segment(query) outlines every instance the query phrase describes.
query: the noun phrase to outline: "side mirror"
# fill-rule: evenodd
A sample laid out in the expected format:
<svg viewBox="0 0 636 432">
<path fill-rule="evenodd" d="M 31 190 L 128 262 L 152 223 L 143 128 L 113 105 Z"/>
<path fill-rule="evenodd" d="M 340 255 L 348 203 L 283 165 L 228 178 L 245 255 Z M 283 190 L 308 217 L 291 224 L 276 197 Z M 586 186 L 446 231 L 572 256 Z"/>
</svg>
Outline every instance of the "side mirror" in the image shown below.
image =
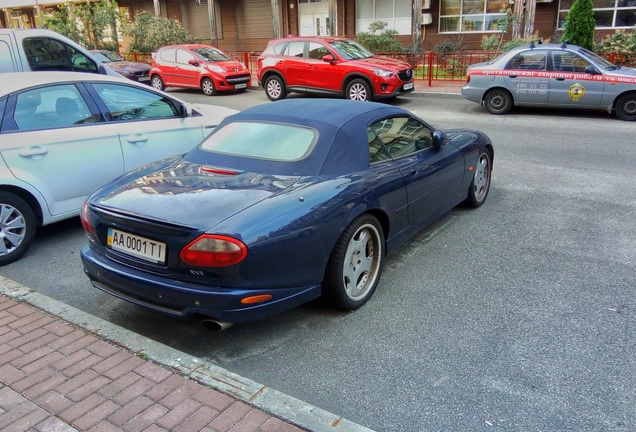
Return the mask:
<svg viewBox="0 0 636 432">
<path fill-rule="evenodd" d="M 200 64 L 196 60 L 192 59 L 188 61 L 188 65 L 189 64 L 193 66 L 198 67 Z"/>
<path fill-rule="evenodd" d="M 448 138 L 446 134 L 441 131 L 437 130 L 433 132 L 433 146 L 437 148 L 438 148 L 444 145 L 448 142 Z"/>
<path fill-rule="evenodd" d="M 322 59 L 323 61 L 329 63 L 334 63 L 335 59 L 332 54 L 327 54 L 322 57 Z"/>
<path fill-rule="evenodd" d="M 590 65 L 585 68 L 585 73 L 590 74 L 595 74 L 593 75 L 600 74 L 600 71 L 594 66 Z"/>
</svg>

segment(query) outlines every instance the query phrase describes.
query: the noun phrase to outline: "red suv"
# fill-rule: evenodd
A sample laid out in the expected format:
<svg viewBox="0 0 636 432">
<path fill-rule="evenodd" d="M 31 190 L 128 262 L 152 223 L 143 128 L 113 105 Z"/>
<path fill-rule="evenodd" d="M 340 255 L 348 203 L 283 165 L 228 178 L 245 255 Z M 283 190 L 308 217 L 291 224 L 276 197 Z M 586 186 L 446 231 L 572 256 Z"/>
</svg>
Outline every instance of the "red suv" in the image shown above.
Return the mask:
<svg viewBox="0 0 636 432">
<path fill-rule="evenodd" d="M 269 99 L 273 101 L 284 99 L 289 92 L 297 92 L 338 95 L 350 99 L 363 101 L 393 97 L 414 91 L 413 72 L 408 63 L 387 57 L 376 56 L 358 43 L 342 37 L 292 37 L 270 41 L 258 60 L 258 81 L 263 87 Z"/>
<path fill-rule="evenodd" d="M 213 95 L 218 91 L 245 90 L 251 80 L 251 74 L 244 64 L 235 60 L 225 53 L 211 45 L 193 44 L 162 46 L 153 57 L 153 67 L 150 73 L 152 87 L 163 91 L 167 87 L 201 88 L 204 94 L 209 96 Z"/>
</svg>

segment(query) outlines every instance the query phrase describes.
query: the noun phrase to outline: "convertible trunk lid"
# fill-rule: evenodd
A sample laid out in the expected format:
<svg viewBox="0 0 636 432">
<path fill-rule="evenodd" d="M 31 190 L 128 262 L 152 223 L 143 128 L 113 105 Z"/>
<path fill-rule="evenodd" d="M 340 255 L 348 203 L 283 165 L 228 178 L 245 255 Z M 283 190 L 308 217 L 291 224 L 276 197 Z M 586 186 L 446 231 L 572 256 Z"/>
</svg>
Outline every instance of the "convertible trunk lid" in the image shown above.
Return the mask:
<svg viewBox="0 0 636 432">
<path fill-rule="evenodd" d="M 264 175 L 251 172 L 240 172 L 225 168 L 206 167 L 181 160 L 156 171 L 146 172 L 142 175 L 123 177 L 124 181 L 117 182 L 118 187 L 99 193 L 90 200 L 93 206 L 131 217 L 190 228 L 200 231 L 205 231 L 222 221 L 261 201 L 279 193 L 293 184 L 299 177 L 284 177 Z"/>
</svg>

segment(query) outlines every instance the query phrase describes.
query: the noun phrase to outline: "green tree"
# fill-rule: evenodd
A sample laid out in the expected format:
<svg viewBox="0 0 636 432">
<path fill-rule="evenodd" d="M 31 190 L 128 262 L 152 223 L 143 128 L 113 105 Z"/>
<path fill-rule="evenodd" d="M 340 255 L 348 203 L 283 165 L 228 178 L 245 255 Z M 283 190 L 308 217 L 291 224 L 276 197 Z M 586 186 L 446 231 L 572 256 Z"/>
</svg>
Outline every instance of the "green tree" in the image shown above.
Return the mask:
<svg viewBox="0 0 636 432">
<path fill-rule="evenodd" d="M 580 46 L 590 50 L 594 50 L 594 31 L 596 24 L 594 17 L 593 6 L 592 0 L 575 0 L 566 17 L 565 26 L 560 42 L 566 42 Z"/>
<path fill-rule="evenodd" d="M 189 35 L 179 21 L 167 18 L 157 17 L 146 11 L 142 11 L 137 13 L 134 21 L 123 25 L 123 34 L 131 39 L 129 47 L 129 51 L 144 52 L 153 52 L 162 46 L 183 43 L 195 42 L 197 40 Z"/>
<path fill-rule="evenodd" d="M 372 52 L 400 52 L 405 51 L 403 47 L 394 37 L 399 33 L 395 30 L 391 29 L 386 29 L 388 23 L 384 21 L 374 21 L 369 26 L 369 32 L 361 32 L 357 34 L 356 41 L 363 45 Z"/>
<path fill-rule="evenodd" d="M 55 12 L 44 20 L 44 27 L 62 34 L 90 49 L 103 49 L 118 50 L 118 46 L 116 26 L 119 19 L 119 15 L 117 3 L 108 1 L 93 3 L 71 3 L 59 6 Z"/>
</svg>

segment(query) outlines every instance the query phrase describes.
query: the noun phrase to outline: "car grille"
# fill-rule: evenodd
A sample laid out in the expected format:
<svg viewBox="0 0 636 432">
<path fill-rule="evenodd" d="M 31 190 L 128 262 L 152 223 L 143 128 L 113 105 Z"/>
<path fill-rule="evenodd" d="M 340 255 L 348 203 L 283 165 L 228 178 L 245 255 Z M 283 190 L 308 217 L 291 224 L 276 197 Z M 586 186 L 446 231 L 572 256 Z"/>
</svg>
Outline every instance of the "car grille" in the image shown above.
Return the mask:
<svg viewBox="0 0 636 432">
<path fill-rule="evenodd" d="M 413 73 L 412 69 L 404 69 L 406 70 L 399 71 L 397 74 L 397 75 L 402 81 L 407 82 L 411 81 L 413 77 Z"/>
<path fill-rule="evenodd" d="M 141 70 L 139 71 L 135 71 L 134 74 L 135 76 L 140 77 L 149 76 L 149 70 Z"/>
<path fill-rule="evenodd" d="M 230 84 L 234 84 L 245 83 L 251 80 L 251 75 L 249 74 L 245 74 L 243 75 L 239 75 L 228 77 L 227 76 L 226 81 Z"/>
</svg>

